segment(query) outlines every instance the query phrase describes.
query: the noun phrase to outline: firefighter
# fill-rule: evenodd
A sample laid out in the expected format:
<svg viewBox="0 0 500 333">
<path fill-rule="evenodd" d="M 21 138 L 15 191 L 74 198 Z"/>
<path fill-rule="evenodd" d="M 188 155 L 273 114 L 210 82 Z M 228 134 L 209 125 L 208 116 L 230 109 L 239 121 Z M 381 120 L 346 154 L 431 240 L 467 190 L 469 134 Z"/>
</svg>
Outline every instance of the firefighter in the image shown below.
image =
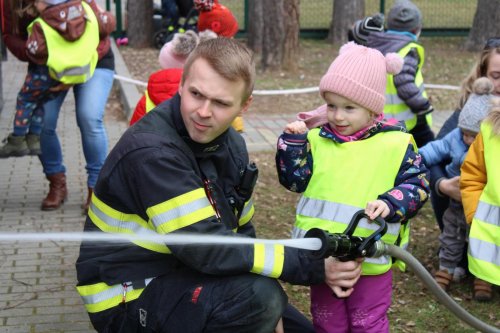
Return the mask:
<svg viewBox="0 0 500 333">
<path fill-rule="evenodd" d="M 187 59 L 178 94 L 145 115 L 142 120 L 128 129 L 108 156 L 94 191 L 84 229 L 88 232 L 133 234 L 146 237 L 126 244 L 83 242 L 77 264 L 78 289 L 96 331 L 104 332 L 271 332 L 281 325 L 281 316 L 286 332 L 313 332 L 309 322 L 301 329 L 287 329 L 289 314 L 286 296 L 277 279 L 294 284 L 310 285 L 326 282 L 338 297 L 349 297 L 360 274 L 360 261 L 339 262 L 333 259 L 313 259 L 306 251 L 275 244 L 225 245 L 190 245 L 168 244 L 146 239 L 148 235 L 179 233 L 207 234 L 230 237 L 255 237 L 255 231 L 251 221 L 254 211 L 251 194 L 257 171 L 249 161 L 244 139 L 230 126 L 235 117 L 247 111 L 252 101 L 255 67 L 251 52 L 239 42 L 226 38 L 217 38 L 201 42 Z M 296 316 L 289 322 L 296 322 Z"/>
</svg>

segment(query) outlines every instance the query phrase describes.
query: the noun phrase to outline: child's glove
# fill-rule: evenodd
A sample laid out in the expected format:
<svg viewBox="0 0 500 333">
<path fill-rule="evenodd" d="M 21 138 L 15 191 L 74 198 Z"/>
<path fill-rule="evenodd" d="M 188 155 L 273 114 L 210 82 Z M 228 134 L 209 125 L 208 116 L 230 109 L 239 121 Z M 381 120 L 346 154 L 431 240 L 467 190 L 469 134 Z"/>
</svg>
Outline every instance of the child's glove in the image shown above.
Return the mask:
<svg viewBox="0 0 500 333">
<path fill-rule="evenodd" d="M 294 122 L 287 124 L 284 130 L 284 133 L 291 134 L 303 134 L 307 133 L 308 129 L 304 121 L 294 121 Z"/>
</svg>

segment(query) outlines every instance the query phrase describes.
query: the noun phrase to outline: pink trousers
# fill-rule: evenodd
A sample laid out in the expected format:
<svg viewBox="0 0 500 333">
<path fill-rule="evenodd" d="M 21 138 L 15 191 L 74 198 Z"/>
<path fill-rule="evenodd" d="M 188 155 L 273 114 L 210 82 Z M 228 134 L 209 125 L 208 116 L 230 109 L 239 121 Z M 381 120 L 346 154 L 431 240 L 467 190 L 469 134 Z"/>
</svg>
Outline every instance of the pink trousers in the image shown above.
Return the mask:
<svg viewBox="0 0 500 333">
<path fill-rule="evenodd" d="M 333 291 L 325 284 L 317 285 L 311 287 L 311 312 L 315 329 L 319 333 L 352 333 L 389 332 L 389 324 L 387 313 L 389 307 L 391 303 L 392 291 L 392 271 L 390 270 L 382 275 L 368 276 L 362 276 L 355 285 L 353 293 L 347 298 L 340 299 L 333 296 Z"/>
</svg>

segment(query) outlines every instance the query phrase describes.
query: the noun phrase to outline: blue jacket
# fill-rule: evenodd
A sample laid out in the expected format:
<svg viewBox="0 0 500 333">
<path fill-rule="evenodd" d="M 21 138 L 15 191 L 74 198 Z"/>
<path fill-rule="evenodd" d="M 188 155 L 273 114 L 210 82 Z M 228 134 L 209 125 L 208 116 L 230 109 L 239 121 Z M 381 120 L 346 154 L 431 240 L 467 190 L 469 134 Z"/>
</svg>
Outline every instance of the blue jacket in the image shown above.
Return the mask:
<svg viewBox="0 0 500 333">
<path fill-rule="evenodd" d="M 423 147 L 419 149 L 419 152 L 422 156 L 426 165 L 429 166 L 440 164 L 444 161 L 450 161 L 445 167 L 447 177 L 450 178 L 460 175 L 460 168 L 464 160 L 469 147 L 464 143 L 461 130 L 459 128 L 455 128 L 441 139 L 430 142 Z"/>
</svg>

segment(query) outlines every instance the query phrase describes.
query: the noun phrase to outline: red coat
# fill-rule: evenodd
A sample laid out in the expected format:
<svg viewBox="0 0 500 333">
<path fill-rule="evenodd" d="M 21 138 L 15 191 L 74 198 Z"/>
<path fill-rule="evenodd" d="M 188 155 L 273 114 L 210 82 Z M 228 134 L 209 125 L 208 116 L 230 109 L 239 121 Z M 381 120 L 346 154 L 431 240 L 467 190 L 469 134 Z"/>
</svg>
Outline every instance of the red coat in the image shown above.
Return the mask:
<svg viewBox="0 0 500 333">
<path fill-rule="evenodd" d="M 150 75 L 147 88 L 147 94 L 150 100 L 155 106 L 169 99 L 177 93 L 178 91 L 182 75 L 182 69 L 176 68 L 169 69 L 160 70 Z M 146 94 L 144 94 L 137 104 L 129 124 L 132 125 L 144 116 L 149 110 L 146 109 Z"/>
</svg>

